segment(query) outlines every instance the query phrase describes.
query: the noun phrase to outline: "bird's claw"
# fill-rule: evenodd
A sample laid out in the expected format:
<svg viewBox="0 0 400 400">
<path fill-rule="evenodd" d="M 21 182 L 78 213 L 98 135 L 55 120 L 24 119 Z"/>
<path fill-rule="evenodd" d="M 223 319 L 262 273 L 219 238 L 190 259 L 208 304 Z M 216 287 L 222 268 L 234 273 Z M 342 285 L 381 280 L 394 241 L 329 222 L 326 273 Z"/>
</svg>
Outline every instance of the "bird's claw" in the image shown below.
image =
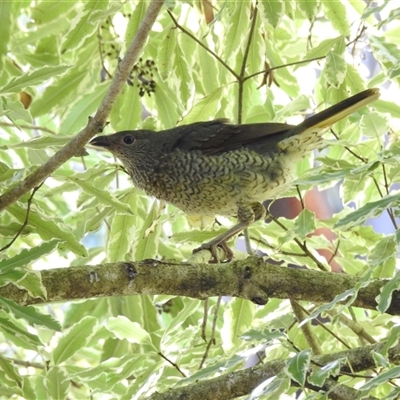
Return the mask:
<svg viewBox="0 0 400 400">
<path fill-rule="evenodd" d="M 204 243 L 202 245 L 192 251 L 193 254 L 198 252 L 202 250 L 209 250 L 211 253 L 212 257 L 209 263 L 218 263 L 225 260 L 226 262 L 230 262 L 233 258 L 233 253 L 232 251 L 225 241 L 219 242 L 221 243 L 216 244 L 212 242 Z M 222 248 L 225 254 L 224 259 L 220 261 L 220 257 L 218 255 L 218 247 Z"/>
</svg>

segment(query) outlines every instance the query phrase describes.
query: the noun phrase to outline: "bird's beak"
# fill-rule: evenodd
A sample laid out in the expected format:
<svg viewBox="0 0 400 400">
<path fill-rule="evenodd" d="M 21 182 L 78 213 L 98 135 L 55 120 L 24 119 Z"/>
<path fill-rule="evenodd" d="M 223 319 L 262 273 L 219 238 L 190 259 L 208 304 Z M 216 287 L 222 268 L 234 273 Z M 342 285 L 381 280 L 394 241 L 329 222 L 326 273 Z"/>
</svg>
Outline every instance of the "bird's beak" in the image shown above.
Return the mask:
<svg viewBox="0 0 400 400">
<path fill-rule="evenodd" d="M 110 142 L 107 137 L 108 136 L 100 136 L 96 137 L 89 142 L 89 144 L 94 146 L 106 148 L 110 146 Z"/>
</svg>

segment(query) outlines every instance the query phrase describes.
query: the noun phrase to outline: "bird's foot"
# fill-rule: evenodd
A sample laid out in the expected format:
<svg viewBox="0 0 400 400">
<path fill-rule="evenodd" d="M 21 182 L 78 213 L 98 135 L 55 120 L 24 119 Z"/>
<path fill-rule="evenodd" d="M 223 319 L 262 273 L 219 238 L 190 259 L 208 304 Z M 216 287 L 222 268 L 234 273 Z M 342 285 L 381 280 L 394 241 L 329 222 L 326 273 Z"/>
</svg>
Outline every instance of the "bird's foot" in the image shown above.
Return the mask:
<svg viewBox="0 0 400 400">
<path fill-rule="evenodd" d="M 214 243 L 214 241 L 210 241 L 210 242 L 205 243 L 193 250 L 193 254 L 198 252 L 202 250 L 209 250 L 211 253 L 212 257 L 210 261 L 208 262 L 213 263 L 219 263 L 220 261 L 225 261 L 230 262 L 233 258 L 233 253 L 229 246 L 227 245 L 226 241 L 222 241 L 218 243 Z M 221 248 L 225 254 L 224 253 L 224 258 L 221 260 L 221 257 L 218 257 L 221 255 L 221 251 L 218 251 L 218 248 Z"/>
</svg>

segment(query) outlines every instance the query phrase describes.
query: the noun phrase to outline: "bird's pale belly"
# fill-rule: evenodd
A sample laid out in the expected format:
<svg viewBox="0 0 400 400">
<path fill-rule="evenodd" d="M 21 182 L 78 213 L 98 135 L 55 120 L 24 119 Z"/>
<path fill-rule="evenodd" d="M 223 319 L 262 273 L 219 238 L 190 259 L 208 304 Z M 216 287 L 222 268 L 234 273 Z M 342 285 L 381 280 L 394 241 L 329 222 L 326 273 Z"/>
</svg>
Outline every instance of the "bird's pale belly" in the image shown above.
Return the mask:
<svg viewBox="0 0 400 400">
<path fill-rule="evenodd" d="M 137 182 L 147 193 L 172 204 L 189 214 L 206 215 L 236 215 L 239 204 L 261 202 L 274 197 L 286 189 L 292 180 L 292 170 L 295 164 L 287 161 L 287 157 L 275 154 L 264 156 L 250 150 L 248 154 L 242 152 L 234 151 L 216 156 L 185 153 L 168 160 L 165 169 L 161 166 L 153 176 L 152 182 Z"/>
</svg>

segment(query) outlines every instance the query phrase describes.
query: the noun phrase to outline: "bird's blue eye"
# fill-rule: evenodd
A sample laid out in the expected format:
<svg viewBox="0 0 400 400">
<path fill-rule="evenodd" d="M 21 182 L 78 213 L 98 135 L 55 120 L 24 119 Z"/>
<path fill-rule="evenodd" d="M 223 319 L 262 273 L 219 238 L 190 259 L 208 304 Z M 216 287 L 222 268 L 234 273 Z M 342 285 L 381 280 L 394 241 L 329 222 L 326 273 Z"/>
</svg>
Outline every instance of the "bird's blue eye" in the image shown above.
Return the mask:
<svg viewBox="0 0 400 400">
<path fill-rule="evenodd" d="M 126 135 L 123 139 L 124 143 L 129 145 L 131 144 L 135 141 L 134 137 L 130 135 Z"/>
</svg>

